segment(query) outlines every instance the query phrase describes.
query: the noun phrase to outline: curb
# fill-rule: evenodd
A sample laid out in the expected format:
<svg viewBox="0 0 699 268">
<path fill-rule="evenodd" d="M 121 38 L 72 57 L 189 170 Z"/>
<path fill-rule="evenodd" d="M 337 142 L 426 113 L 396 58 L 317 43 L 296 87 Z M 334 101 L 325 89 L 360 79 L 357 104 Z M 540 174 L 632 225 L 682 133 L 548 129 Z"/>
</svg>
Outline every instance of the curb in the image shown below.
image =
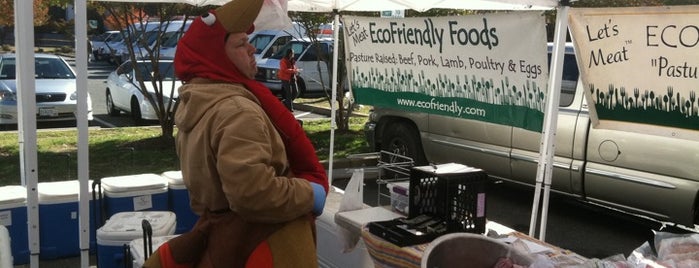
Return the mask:
<svg viewBox="0 0 699 268">
<path fill-rule="evenodd" d="M 331 116 L 331 112 L 329 108 L 314 106 L 301 103 L 294 103 L 293 105 L 295 109 L 303 111 L 310 112 L 326 116 Z M 352 116 L 364 117 L 368 117 L 368 115 L 367 114 L 352 112 Z"/>
</svg>

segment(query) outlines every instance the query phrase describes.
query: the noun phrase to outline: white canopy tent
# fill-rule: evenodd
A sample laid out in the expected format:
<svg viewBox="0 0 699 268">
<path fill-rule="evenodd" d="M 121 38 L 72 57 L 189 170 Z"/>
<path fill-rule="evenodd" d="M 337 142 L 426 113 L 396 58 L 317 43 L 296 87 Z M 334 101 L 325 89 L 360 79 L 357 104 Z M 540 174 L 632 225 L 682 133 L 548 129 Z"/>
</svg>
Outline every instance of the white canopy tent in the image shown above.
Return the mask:
<svg viewBox="0 0 699 268">
<path fill-rule="evenodd" d="M 552 65 L 548 84 L 549 98 L 545 114 L 535 197 L 530 228 L 530 235 L 534 234 L 536 220 L 538 213 L 541 185 L 545 185 L 540 239 L 544 238 L 548 198 L 554 150 L 554 142 L 559 94 L 556 89 L 560 87 L 565 36 L 567 29 L 567 5 L 559 6 L 557 0 L 390 0 L 383 1 L 368 0 L 288 0 L 287 7 L 289 11 L 318 12 L 333 12 L 335 16 L 334 28 L 339 25 L 339 11 L 376 11 L 406 9 L 422 11 L 432 8 L 445 8 L 479 10 L 550 10 L 558 7 L 555 42 L 552 59 Z M 22 184 L 27 188 L 29 244 L 31 254 L 30 267 L 39 267 L 39 230 L 38 195 L 37 191 L 38 177 L 36 122 L 36 112 L 34 70 L 34 41 L 33 12 L 32 1 L 15 0 L 15 33 L 17 61 L 17 71 L 18 96 L 20 160 Z M 88 57 L 87 44 L 82 40 L 87 40 L 87 31 L 86 0 L 74 0 L 75 26 L 76 61 L 78 104 L 77 124 L 78 132 L 78 166 L 77 173 L 79 182 L 79 217 L 81 260 L 81 267 L 89 267 L 89 215 L 88 203 L 90 198 L 88 187 L 89 175 L 87 100 L 87 67 Z M 185 3 L 199 6 L 212 5 L 222 5 L 230 0 L 142 0 L 138 2 Z M 335 122 L 335 113 L 332 112 L 329 177 L 332 178 L 332 169 Z M 336 100 L 337 92 L 336 83 L 332 84 L 332 98 Z M 333 61 L 338 62 L 338 51 L 334 50 Z M 335 42 L 338 42 L 338 30 L 334 29 Z M 337 73 L 333 72 L 331 81 L 337 81 Z M 129 2 L 124 0 L 100 0 L 104 1 Z M 333 101 L 332 111 L 336 109 Z"/>
<path fill-rule="evenodd" d="M 549 75 L 547 106 L 545 112 L 543 131 L 541 141 L 535 192 L 529 234 L 534 236 L 536 232 L 536 224 L 538 220 L 540 200 L 543 206 L 539 238 L 543 241 L 545 237 L 548 204 L 551 180 L 553 157 L 555 153 L 555 133 L 557 125 L 558 104 L 561 93 L 557 90 L 561 85 L 564 47 L 568 25 L 567 21 L 568 5 L 559 6 L 557 0 L 472 0 L 468 1 L 458 0 L 392 0 L 379 4 L 372 0 L 288 0 L 288 11 L 317 12 L 335 12 L 333 27 L 334 39 L 336 49 L 338 40 L 339 11 L 377 11 L 401 9 L 410 9 L 422 11 L 432 8 L 462 9 L 475 10 L 550 10 L 558 7 L 551 68 Z M 337 90 L 337 83 L 332 83 L 331 118 L 331 133 L 329 163 L 329 178 L 332 182 L 334 147 L 334 132 L 337 127 L 335 117 Z M 338 50 L 334 49 L 333 54 L 334 66 L 338 66 Z M 332 75 L 332 81 L 337 81 L 337 73 L 335 70 Z M 540 195 L 543 189 L 543 197 Z M 571 1 L 561 1 L 567 3 Z"/>
</svg>

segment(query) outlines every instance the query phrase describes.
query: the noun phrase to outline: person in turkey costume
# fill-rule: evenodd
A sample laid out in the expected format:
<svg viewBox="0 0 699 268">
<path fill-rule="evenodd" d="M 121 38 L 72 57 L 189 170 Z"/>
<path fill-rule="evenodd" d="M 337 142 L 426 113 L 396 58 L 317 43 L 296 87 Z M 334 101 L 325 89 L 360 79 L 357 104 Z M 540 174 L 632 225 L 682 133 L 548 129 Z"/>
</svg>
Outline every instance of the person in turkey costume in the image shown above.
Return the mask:
<svg viewBox="0 0 699 268">
<path fill-rule="evenodd" d="M 176 76 L 185 83 L 178 89 L 180 101 L 175 117 L 177 128 L 176 147 L 184 180 L 189 192 L 192 210 L 201 217 L 191 231 L 170 240 L 158 249 L 146 262 L 145 267 L 317 267 L 314 218 L 322 213 L 329 185 L 327 176 L 315 153 L 313 146 L 294 116 L 265 86 L 254 80 L 256 65 L 253 53 L 255 49 L 248 41 L 247 35 L 254 29 L 253 24 L 263 4 L 263 0 L 234 0 L 196 19 L 178 43 L 174 60 Z"/>
</svg>

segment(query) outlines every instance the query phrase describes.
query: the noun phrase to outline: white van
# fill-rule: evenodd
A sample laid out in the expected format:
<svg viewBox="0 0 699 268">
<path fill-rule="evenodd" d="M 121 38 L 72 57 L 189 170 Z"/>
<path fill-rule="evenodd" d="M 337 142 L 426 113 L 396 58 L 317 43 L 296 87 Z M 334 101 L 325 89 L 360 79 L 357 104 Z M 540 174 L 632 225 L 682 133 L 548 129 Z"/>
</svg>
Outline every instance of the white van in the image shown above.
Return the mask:
<svg viewBox="0 0 699 268">
<path fill-rule="evenodd" d="M 277 52 L 279 48 L 285 45 L 290 41 L 303 39 L 306 35 L 306 30 L 299 23 L 293 22 L 293 28 L 288 30 L 262 30 L 251 33 L 248 37 L 250 42 L 256 49 L 254 54 L 257 61 L 271 56 Z"/>
<path fill-rule="evenodd" d="M 299 93 L 301 97 L 307 97 L 324 96 L 326 92 L 330 92 L 331 86 L 330 79 L 332 67 L 333 39 L 319 39 L 317 44 L 313 44 L 309 39 L 294 40 L 281 47 L 272 55 L 257 62 L 258 71 L 255 78 L 267 86 L 273 93 L 278 94 L 281 92 L 281 80 L 277 77 L 280 61 L 288 48 L 294 50 L 296 61 L 296 67 L 301 70 L 298 76 L 297 85 L 299 89 Z"/>
</svg>

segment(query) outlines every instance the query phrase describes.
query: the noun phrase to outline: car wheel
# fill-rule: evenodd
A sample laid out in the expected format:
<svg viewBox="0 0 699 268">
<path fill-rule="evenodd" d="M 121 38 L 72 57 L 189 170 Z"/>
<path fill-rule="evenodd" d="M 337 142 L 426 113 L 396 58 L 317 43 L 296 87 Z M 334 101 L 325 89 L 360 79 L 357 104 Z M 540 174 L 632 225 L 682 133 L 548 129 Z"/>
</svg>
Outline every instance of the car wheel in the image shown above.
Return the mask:
<svg viewBox="0 0 699 268">
<path fill-rule="evenodd" d="M 106 105 L 107 111 L 110 116 L 116 116 L 120 115 L 120 111 L 116 108 L 114 104 L 113 99 L 109 90 L 107 90 L 106 93 Z"/>
<path fill-rule="evenodd" d="M 428 164 L 425 157 L 418 132 L 413 126 L 404 123 L 396 122 L 398 123 L 393 123 L 386 126 L 381 139 L 381 150 L 386 151 L 411 158 L 416 166 L 424 165 Z M 392 162 L 401 162 L 401 159 L 395 159 L 396 157 L 388 155 L 381 161 Z"/>
<path fill-rule="evenodd" d="M 140 125 L 144 122 L 143 121 L 138 100 L 136 99 L 138 98 L 132 98 L 130 105 L 131 109 L 131 113 L 130 113 L 135 125 Z"/>
</svg>

